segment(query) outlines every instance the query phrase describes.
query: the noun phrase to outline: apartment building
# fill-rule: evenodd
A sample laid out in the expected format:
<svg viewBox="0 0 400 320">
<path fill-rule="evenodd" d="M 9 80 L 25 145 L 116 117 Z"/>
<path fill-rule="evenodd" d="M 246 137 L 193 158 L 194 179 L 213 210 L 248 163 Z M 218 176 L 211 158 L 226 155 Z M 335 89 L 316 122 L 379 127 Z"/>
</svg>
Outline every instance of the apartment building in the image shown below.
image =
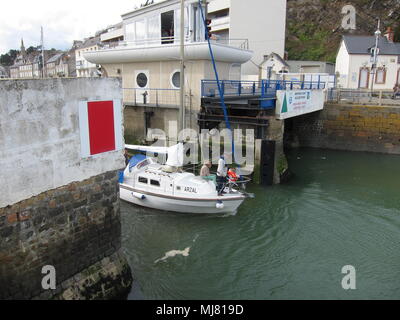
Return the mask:
<svg viewBox="0 0 400 320">
<path fill-rule="evenodd" d="M 100 36 L 96 36 L 85 40 L 82 45 L 75 49 L 76 69 L 76 77 L 96 77 L 100 76 L 96 63 L 91 63 L 85 59 L 84 54 L 89 52 L 98 51 L 101 47 Z"/>
<path fill-rule="evenodd" d="M 242 80 L 250 79 L 254 80 L 258 79 L 260 72 L 260 65 L 264 61 L 264 57 L 274 52 L 284 58 L 285 43 L 286 15 L 287 0 L 250 0 L 246 1 L 240 0 L 209 0 L 208 11 L 208 17 L 211 21 L 210 27 L 213 35 L 222 40 L 224 39 L 230 43 L 246 40 L 248 40 L 248 48 L 254 52 L 253 58 L 248 62 L 242 66 Z"/>
</svg>

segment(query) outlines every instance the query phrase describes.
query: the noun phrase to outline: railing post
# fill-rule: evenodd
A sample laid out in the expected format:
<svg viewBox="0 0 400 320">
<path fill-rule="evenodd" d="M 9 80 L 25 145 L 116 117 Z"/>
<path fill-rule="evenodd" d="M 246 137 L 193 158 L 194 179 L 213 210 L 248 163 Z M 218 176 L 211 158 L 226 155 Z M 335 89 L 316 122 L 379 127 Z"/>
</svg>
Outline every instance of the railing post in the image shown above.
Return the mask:
<svg viewBox="0 0 400 320">
<path fill-rule="evenodd" d="M 262 81 L 261 86 L 261 98 L 264 98 L 266 90 L 266 83 L 265 85 L 264 81 Z"/>
<path fill-rule="evenodd" d="M 135 88 L 134 91 L 134 105 L 137 106 L 136 90 Z"/>
<path fill-rule="evenodd" d="M 222 79 L 221 83 L 222 82 L 221 88 L 222 88 L 221 92 L 222 90 L 222 96 L 226 95 L 225 94 L 225 83 Z"/>
<path fill-rule="evenodd" d="M 383 93 L 382 90 L 380 90 L 379 95 L 379 106 L 382 106 L 382 97 Z"/>
<path fill-rule="evenodd" d="M 256 87 L 255 81 L 253 84 L 253 89 L 252 87 L 253 93 L 253 95 L 255 95 Z M 262 80 L 262 84 L 263 86 L 263 82 Z"/>
<path fill-rule="evenodd" d="M 241 96 L 241 81 L 239 81 L 238 84 L 239 84 L 238 89 L 238 95 Z"/>
</svg>

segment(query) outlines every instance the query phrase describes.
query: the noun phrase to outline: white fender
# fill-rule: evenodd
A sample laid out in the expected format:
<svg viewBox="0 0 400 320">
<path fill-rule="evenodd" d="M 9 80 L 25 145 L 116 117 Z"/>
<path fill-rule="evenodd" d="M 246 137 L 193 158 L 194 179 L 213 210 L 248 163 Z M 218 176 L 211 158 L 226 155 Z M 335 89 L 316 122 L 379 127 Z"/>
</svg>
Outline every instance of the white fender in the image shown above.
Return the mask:
<svg viewBox="0 0 400 320">
<path fill-rule="evenodd" d="M 144 200 L 146 198 L 145 195 L 139 193 L 133 192 L 132 191 L 132 196 L 140 200 Z"/>
<path fill-rule="evenodd" d="M 218 201 L 216 205 L 216 208 L 219 209 L 224 209 L 224 203 L 222 201 Z"/>
</svg>

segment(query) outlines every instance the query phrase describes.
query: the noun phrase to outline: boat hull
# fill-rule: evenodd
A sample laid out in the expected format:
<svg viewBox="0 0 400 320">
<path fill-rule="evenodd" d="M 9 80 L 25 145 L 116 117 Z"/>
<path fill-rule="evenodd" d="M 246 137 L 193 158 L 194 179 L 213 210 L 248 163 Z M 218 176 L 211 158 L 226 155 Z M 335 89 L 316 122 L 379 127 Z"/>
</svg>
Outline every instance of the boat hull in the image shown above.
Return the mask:
<svg viewBox="0 0 400 320">
<path fill-rule="evenodd" d="M 196 200 L 196 199 L 172 197 L 141 192 L 137 190 L 124 186 L 120 186 L 120 197 L 121 199 L 130 203 L 144 207 L 165 211 L 184 213 L 212 214 L 227 213 L 235 213 L 245 199 L 244 195 L 239 195 L 231 196 L 227 195 L 216 198 Z M 222 201 L 223 206 L 220 205 Z"/>
</svg>

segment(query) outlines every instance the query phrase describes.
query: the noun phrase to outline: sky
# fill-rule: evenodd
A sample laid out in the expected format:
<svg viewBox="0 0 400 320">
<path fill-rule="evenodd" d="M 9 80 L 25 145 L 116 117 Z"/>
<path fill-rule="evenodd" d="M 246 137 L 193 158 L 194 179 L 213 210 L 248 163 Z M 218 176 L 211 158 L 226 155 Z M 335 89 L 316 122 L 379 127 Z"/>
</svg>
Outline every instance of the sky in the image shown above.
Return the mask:
<svg viewBox="0 0 400 320">
<path fill-rule="evenodd" d="M 44 30 L 44 46 L 49 49 L 53 48 L 63 50 L 69 49 L 72 45 L 73 40 L 81 40 L 86 37 L 93 36 L 96 32 L 109 26 L 118 23 L 122 21 L 121 14 L 131 11 L 142 3 L 146 2 L 146 0 L 71 0 L 64 1 L 43 0 L 13 0 L 9 1 L 2 1 L 1 8 L 0 31 L 0 54 L 4 54 L 11 49 L 19 49 L 22 37 L 26 48 L 40 45 L 40 27 L 43 26 Z"/>
</svg>

